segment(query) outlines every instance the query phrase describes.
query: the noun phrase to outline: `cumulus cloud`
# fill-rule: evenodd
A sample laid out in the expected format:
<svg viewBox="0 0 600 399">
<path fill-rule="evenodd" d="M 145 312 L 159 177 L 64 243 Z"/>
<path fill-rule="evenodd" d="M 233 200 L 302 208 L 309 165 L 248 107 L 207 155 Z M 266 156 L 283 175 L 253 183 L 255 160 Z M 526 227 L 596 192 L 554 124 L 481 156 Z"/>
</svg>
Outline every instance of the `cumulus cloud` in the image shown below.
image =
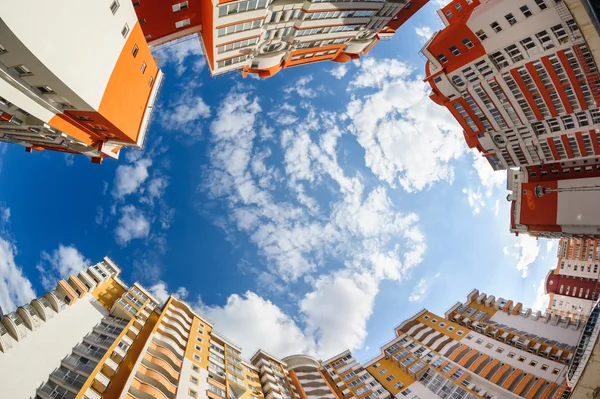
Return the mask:
<svg viewBox="0 0 600 399">
<path fill-rule="evenodd" d="M 471 207 L 474 214 L 478 214 L 481 212 L 481 208 L 486 204 L 483 198 L 483 194 L 479 190 L 475 190 L 464 188 L 462 192 L 467 195 L 468 202 Z"/>
<path fill-rule="evenodd" d="M 316 97 L 318 93 L 316 89 L 308 87 L 308 85 L 313 79 L 312 75 L 308 75 L 300 78 L 291 85 L 284 88 L 284 92 L 287 94 L 295 93 L 302 98 L 312 98 Z"/>
<path fill-rule="evenodd" d="M 295 304 L 301 325 L 270 301 L 251 292 L 231 296 L 224 306 L 201 306 L 217 324 L 218 328 L 249 350 L 260 346 L 276 354 L 305 351 L 324 357 L 344 348 L 358 349 L 366 337 L 366 327 L 381 280 L 404 280 L 410 270 L 421 262 L 427 248 L 425 236 L 420 229 L 418 215 L 397 210 L 384 185 L 365 187 L 361 173 L 348 174 L 337 160 L 342 136 L 353 137 L 344 126 L 348 121 L 346 115 L 314 110 L 310 104 L 301 104 L 305 114 L 294 126 L 284 127 L 275 142 L 273 134 L 267 142 L 260 130 L 269 128 L 257 122 L 261 107 L 258 97 L 250 91 L 237 88 L 226 96 L 210 126 L 210 165 L 206 170 L 201 188 L 211 197 L 225 203 L 226 220 L 220 219 L 214 222 L 228 233 L 245 234 L 267 261 L 268 272 L 258 273 L 256 277 L 276 286 L 278 282 L 289 283 L 302 279 L 311 289 Z M 262 309 L 269 314 L 265 329 L 254 330 L 254 324 L 240 325 L 238 314 L 253 314 L 250 309 Z M 278 144 L 282 153 L 283 165 L 274 165 L 272 154 Z M 322 266 L 332 261 L 344 267 L 322 274 Z M 333 196 L 323 205 L 314 190 L 324 190 Z M 287 104 L 285 112 L 298 116 L 296 107 Z M 292 345 L 285 334 L 299 337 Z"/>
<path fill-rule="evenodd" d="M 492 210 L 496 216 L 499 210 L 499 203 L 496 199 L 498 190 L 503 190 L 506 183 L 506 171 L 495 171 L 481 154 L 475 149 L 470 151 L 473 158 L 473 169 L 478 177 L 477 188 L 464 188 L 462 192 L 466 194 L 468 203 L 473 209 L 473 214 L 478 214 L 484 209 Z"/>
<path fill-rule="evenodd" d="M 2 224 L 8 224 L 10 221 L 11 215 L 11 211 L 9 207 L 0 206 L 0 220 Z"/>
<path fill-rule="evenodd" d="M 206 65 L 205 58 L 201 55 L 203 54 L 199 38 L 195 35 L 191 35 L 187 39 L 174 44 L 168 44 L 158 47 L 154 52 L 155 56 L 159 59 L 159 65 L 162 69 L 166 65 L 170 64 L 175 67 L 177 76 L 181 76 L 187 69 L 191 65 L 194 71 L 199 71 Z"/>
<path fill-rule="evenodd" d="M 160 280 L 148 287 L 148 291 L 158 300 L 162 303 L 165 303 L 168 299 L 171 294 L 182 300 L 186 300 L 189 295 L 189 291 L 185 287 L 181 287 L 177 288 L 174 292 L 170 292 L 167 285 L 164 281 Z"/>
<path fill-rule="evenodd" d="M 35 268 L 41 273 L 42 284 L 46 290 L 50 290 L 54 288 L 58 280 L 68 278 L 70 275 L 77 274 L 91 265 L 91 261 L 84 257 L 75 246 L 71 245 L 67 246 L 61 244 L 52 253 L 42 252 L 40 261 Z"/>
<path fill-rule="evenodd" d="M 30 281 L 24 274 L 22 268 L 17 265 L 15 261 L 15 257 L 17 253 L 17 249 L 14 244 L 0 237 L 0 305 L 5 313 L 13 311 L 19 306 L 26 304 L 37 296 Z"/>
<path fill-rule="evenodd" d="M 522 277 L 526 278 L 528 274 L 529 266 L 535 262 L 540 252 L 540 247 L 536 238 L 528 235 L 523 234 L 518 236 L 512 250 L 507 247 L 504 248 L 504 254 L 515 259 L 516 261 L 516 268 L 522 273 Z"/>
<path fill-rule="evenodd" d="M 431 27 L 427 26 L 422 26 L 418 27 L 415 27 L 415 33 L 420 37 L 422 42 L 424 43 L 428 41 L 434 33 Z"/>
<path fill-rule="evenodd" d="M 408 299 L 412 302 L 420 302 L 425 294 L 427 290 L 428 286 L 427 281 L 423 278 L 418 281 Z"/>
<path fill-rule="evenodd" d="M 549 307 L 549 301 L 550 295 L 545 293 L 545 277 L 537 284 L 533 284 L 533 290 L 537 293 L 532 306 L 532 310 L 539 310 L 543 312 Z"/>
<path fill-rule="evenodd" d="M 347 115 L 351 121 L 350 128 L 365 151 L 365 163 L 377 177 L 393 187 L 399 185 L 409 192 L 420 191 L 438 181 L 453 181 L 454 173 L 451 161 L 463 155 L 466 149 L 460 126 L 448 111 L 429 100 L 427 96 L 430 89 L 419 77 L 413 77 L 411 68 L 406 64 L 394 59 L 380 59 L 366 58 L 360 65 L 360 69 L 349 88 L 352 91 L 368 89 L 377 91 L 364 95 L 355 95 L 347 108 Z"/>
<path fill-rule="evenodd" d="M 150 222 L 142 212 L 132 205 L 126 205 L 121 208 L 121 217 L 118 222 L 118 225 L 115 231 L 115 240 L 121 245 L 127 245 L 131 240 L 135 239 L 148 237 L 150 229 Z"/>
<path fill-rule="evenodd" d="M 348 71 L 348 67 L 347 64 L 339 64 L 339 65 L 329 70 L 328 72 L 337 79 L 341 79 L 345 76 Z"/>
<path fill-rule="evenodd" d="M 149 175 L 148 168 L 152 165 L 152 161 L 149 159 L 139 159 L 132 165 L 119 165 L 115 174 L 115 180 L 112 193 L 115 198 L 121 199 L 128 195 L 135 193 L 147 179 Z"/>
</svg>

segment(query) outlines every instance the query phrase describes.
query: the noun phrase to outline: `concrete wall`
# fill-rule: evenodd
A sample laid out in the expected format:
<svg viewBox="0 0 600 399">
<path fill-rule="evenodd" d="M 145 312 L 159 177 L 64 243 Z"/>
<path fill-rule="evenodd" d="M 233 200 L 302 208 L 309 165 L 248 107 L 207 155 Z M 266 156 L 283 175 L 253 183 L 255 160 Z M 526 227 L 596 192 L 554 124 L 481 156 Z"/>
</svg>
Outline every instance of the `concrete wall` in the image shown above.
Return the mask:
<svg viewBox="0 0 600 399">
<path fill-rule="evenodd" d="M 80 96 L 89 106 L 97 110 L 114 67 L 126 41 L 121 32 L 126 22 L 132 30 L 137 20 L 131 1 L 119 0 L 120 6 L 114 16 L 110 9 L 113 0 L 82 1 L 78 0 L 47 1 L 35 0 L 20 0 L 17 5 L 13 0 L 0 0 L 0 6 L 2 10 L 2 20 L 31 53 L 67 86 Z"/>
<path fill-rule="evenodd" d="M 28 331 L 27 336 L 20 342 L 15 342 L 13 348 L 6 353 L 0 353 L 0 377 L 1 397 L 13 399 L 28 399 L 35 396 L 35 390 L 43 383 L 48 380 L 49 375 L 59 366 L 62 359 L 70 354 L 72 350 L 102 319 L 108 312 L 88 293 L 84 298 L 79 299 L 74 305 L 66 308 L 51 319 L 43 323 L 37 331 Z"/>
<path fill-rule="evenodd" d="M 579 339 L 580 331 L 577 331 L 570 328 L 564 328 L 559 325 L 553 326 L 550 322 L 546 323 L 540 320 L 542 319 L 535 320 L 521 316 L 509 315 L 500 311 L 495 313 L 491 320 L 514 328 L 521 331 L 525 331 L 529 333 L 570 345 L 576 345 Z"/>
</svg>

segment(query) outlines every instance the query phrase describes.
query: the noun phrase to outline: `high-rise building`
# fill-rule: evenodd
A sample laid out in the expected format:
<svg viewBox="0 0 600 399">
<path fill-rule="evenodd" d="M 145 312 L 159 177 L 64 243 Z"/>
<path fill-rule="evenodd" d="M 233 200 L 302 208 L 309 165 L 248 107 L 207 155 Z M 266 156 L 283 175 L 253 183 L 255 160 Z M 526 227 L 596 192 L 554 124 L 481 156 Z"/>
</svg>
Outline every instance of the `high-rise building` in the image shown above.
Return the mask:
<svg viewBox="0 0 600 399">
<path fill-rule="evenodd" d="M 561 239 L 558 246 L 558 259 L 556 268 L 549 271 L 545 283 L 545 291 L 549 296 L 548 310 L 554 314 L 558 314 L 562 317 L 569 317 L 573 319 L 586 319 L 600 295 L 600 274 L 599 270 L 600 260 L 600 251 L 598 240 L 584 239 Z"/>
<path fill-rule="evenodd" d="M 495 1 L 473 0 L 454 0 L 438 12 L 446 27 L 431 38 L 422 51 L 427 58 L 426 77 L 432 88 L 431 100 L 449 109 L 464 130 L 464 137 L 469 147 L 476 148 L 495 170 L 521 167 L 520 172 L 511 172 L 508 189 L 513 191 L 511 198 L 513 208 L 511 230 L 541 236 L 564 236 L 599 233 L 600 221 L 588 205 L 600 202 L 600 191 L 593 191 L 588 188 L 600 184 L 600 78 L 595 57 L 587 43 L 593 43 L 592 50 L 599 48 L 600 38 L 580 0 L 499 0 Z M 536 186 L 546 189 L 544 199 L 532 195 Z"/>
<path fill-rule="evenodd" d="M 162 2 L 142 0 L 132 0 L 145 36 L 151 46 L 157 46 L 178 40 L 201 40 L 211 75 L 220 75 L 227 72 L 240 70 L 245 78 L 250 72 L 264 78 L 269 77 L 285 68 L 322 61 L 346 62 L 368 52 L 377 42 L 391 38 L 400 26 L 430 0 L 346 0 L 342 1 L 302 0 L 279 1 L 273 0 L 248 0 L 234 1 L 212 0 L 193 0 L 174 2 Z"/>
<path fill-rule="evenodd" d="M 395 397 L 420 398 L 451 397 L 456 398 L 547 398 L 560 397 L 563 391 L 566 373 L 583 325 L 570 324 L 568 320 L 555 316 L 545 315 L 523 308 L 522 304 L 501 298 L 496 298 L 474 290 L 469 294 L 466 302 L 454 305 L 441 317 L 431 312 L 424 310 L 400 324 L 395 330 L 396 337 L 381 347 L 383 353 L 366 363 L 365 368 Z"/>
<path fill-rule="evenodd" d="M 3 316 L 0 325 L 0 382 L 2 398 L 19 399 L 185 399 L 193 398 L 228 399 L 316 399 L 465 398 L 559 398 L 569 384 L 584 375 L 585 366 L 598 335 L 598 304 L 587 323 L 554 313 L 535 312 L 517 303 L 473 290 L 464 303 L 456 303 L 441 317 L 424 309 L 395 328 L 396 337 L 382 346 L 382 354 L 362 365 L 347 350 L 324 361 L 302 354 L 278 358 L 260 349 L 247 361 L 243 359 L 240 347 L 215 331 L 213 324 L 183 301 L 171 296 L 162 304 L 138 283 L 128 286 L 119 277 L 121 270 L 110 258 L 104 258 L 100 263 L 58 282 L 55 289 Z"/>
<path fill-rule="evenodd" d="M 87 155 L 97 164 L 105 158 L 117 158 L 122 147 L 142 148 L 153 108 L 162 80 L 162 75 L 150 51 L 132 5 L 129 1 L 118 0 L 92 2 L 84 7 L 79 0 L 52 2 L 22 0 L 17 7 L 5 6 L 0 14 L 0 141 L 24 145 L 26 152 L 48 150 Z M 53 29 L 47 29 L 50 20 Z M 27 19 L 22 13 L 27 10 Z"/>
</svg>

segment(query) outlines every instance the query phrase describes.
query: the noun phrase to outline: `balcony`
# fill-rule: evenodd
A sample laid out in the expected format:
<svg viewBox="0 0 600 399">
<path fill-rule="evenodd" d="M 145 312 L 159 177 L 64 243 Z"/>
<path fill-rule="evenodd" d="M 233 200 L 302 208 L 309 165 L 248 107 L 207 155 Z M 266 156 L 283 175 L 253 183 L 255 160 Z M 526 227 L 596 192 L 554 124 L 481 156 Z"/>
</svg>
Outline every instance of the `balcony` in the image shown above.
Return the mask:
<svg viewBox="0 0 600 399">
<path fill-rule="evenodd" d="M 118 346 L 116 346 L 113 351 L 113 354 L 112 354 L 119 362 L 123 360 L 126 356 L 126 351 L 122 348 Z"/>
<path fill-rule="evenodd" d="M 186 332 L 184 333 L 189 333 L 191 326 L 185 319 L 178 314 L 175 313 L 168 310 L 165 313 L 165 317 L 163 318 L 169 318 L 171 324 L 177 324 Z"/>
<path fill-rule="evenodd" d="M 181 360 L 184 356 L 184 352 L 175 341 L 159 333 L 156 333 L 154 338 L 158 344 L 167 348 L 173 352 L 175 354 L 179 355 L 179 359 Z"/>
<path fill-rule="evenodd" d="M 96 391 L 92 388 L 88 388 L 85 392 L 84 394 L 84 398 L 93 399 L 102 399 L 101 395 Z"/>
<path fill-rule="evenodd" d="M 73 354 L 68 357 L 62 360 L 61 363 L 64 367 L 84 375 L 89 376 L 93 371 L 97 365 L 97 362 L 92 361 Z"/>
<path fill-rule="evenodd" d="M 36 299 L 32 300 L 31 305 L 36 309 L 38 313 L 44 321 L 48 321 L 48 320 L 53 318 L 55 311 L 52 307 L 49 301 L 45 297 L 41 297 Z"/>
<path fill-rule="evenodd" d="M 97 362 L 99 362 L 106 352 L 106 349 L 98 347 L 93 347 L 86 343 L 82 343 L 73 348 L 73 353 L 77 354 L 82 356 L 91 358 Z"/>
<path fill-rule="evenodd" d="M 161 359 L 165 361 L 170 365 L 176 370 L 180 369 L 183 363 L 168 349 L 164 347 L 160 346 L 155 342 L 152 342 L 148 349 L 148 353 L 153 356 Z"/>
<path fill-rule="evenodd" d="M 40 386 L 36 391 L 38 396 L 44 399 L 75 399 L 77 395 L 74 393 L 60 386 L 52 381 L 48 381 Z"/>
<path fill-rule="evenodd" d="M 107 375 L 108 377 L 112 377 L 117 371 L 119 366 L 118 365 L 113 359 L 109 358 L 108 357 L 105 361 L 103 368 L 103 373 Z"/>
<path fill-rule="evenodd" d="M 165 317 L 163 317 L 162 322 L 163 323 L 170 328 L 177 330 L 177 331 L 181 337 L 187 341 L 187 339 L 189 336 L 189 330 L 190 329 L 186 330 L 181 326 L 179 322 L 165 315 Z"/>
<path fill-rule="evenodd" d="M 187 340 L 182 337 L 179 332 L 171 328 L 170 328 L 163 324 L 161 324 L 160 326 L 159 324 L 158 332 L 167 337 L 170 338 L 176 342 L 180 345 L 181 349 L 185 349 L 187 345 Z"/>
<path fill-rule="evenodd" d="M 101 393 L 103 393 L 106 389 L 110 383 L 110 379 L 100 371 L 95 375 L 95 377 L 92 386 L 95 390 Z"/>
</svg>

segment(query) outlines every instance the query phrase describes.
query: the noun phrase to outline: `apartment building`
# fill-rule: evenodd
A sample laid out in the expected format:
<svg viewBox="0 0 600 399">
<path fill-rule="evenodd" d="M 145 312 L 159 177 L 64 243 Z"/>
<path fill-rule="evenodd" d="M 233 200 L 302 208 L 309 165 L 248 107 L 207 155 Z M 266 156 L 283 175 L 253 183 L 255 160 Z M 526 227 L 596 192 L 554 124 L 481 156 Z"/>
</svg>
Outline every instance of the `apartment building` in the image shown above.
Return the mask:
<svg viewBox="0 0 600 399">
<path fill-rule="evenodd" d="M 17 8 L 10 1 L 4 1 L 0 21 L 0 141 L 23 145 L 27 152 L 50 150 L 89 156 L 95 164 L 106 158 L 118 158 L 121 147 L 140 148 L 144 145 L 147 130 L 163 76 L 151 54 L 132 4 L 124 0 L 99 0 L 83 6 L 80 0 L 68 0 L 53 2 L 22 0 Z M 27 18 L 23 18 L 23 10 L 28 10 Z M 48 30 L 48 21 L 52 21 L 52 29 Z"/>
<path fill-rule="evenodd" d="M 464 136 L 470 148 L 477 148 L 495 170 L 517 167 L 534 167 L 527 170 L 534 175 L 550 174 L 554 164 L 566 162 L 571 166 L 587 160 L 593 163 L 600 154 L 600 109 L 600 78 L 595 61 L 569 9 L 563 1 L 545 0 L 525 0 L 479 1 L 455 0 L 438 12 L 447 28 L 435 34 L 423 49 L 423 54 L 427 56 L 426 79 L 432 86 L 431 100 L 447 107 L 464 129 Z"/>
<path fill-rule="evenodd" d="M 214 399 L 329 399 L 452 398 L 558 398 L 582 376 L 589 358 L 589 348 L 594 346 L 598 336 L 598 304 L 588 319 L 567 317 L 557 312 L 542 313 L 523 308 L 522 304 L 473 290 L 464 302 L 457 302 L 441 317 L 425 309 L 398 325 L 393 339 L 381 347 L 381 354 L 362 365 L 347 350 L 323 361 L 301 353 L 279 359 L 260 349 L 248 360 L 243 359 L 240 347 L 214 330 L 213 324 L 183 301 L 171 296 L 162 304 L 140 284 L 127 285 L 119 277 L 121 269 L 106 256 L 102 261 L 57 283 L 55 289 L 2 316 L 0 326 L 0 382 L 3 397 L 14 399 L 148 399 L 152 398 L 171 399 L 207 398 Z"/>
<path fill-rule="evenodd" d="M 364 364 L 367 371 L 395 397 L 420 398 L 450 397 L 455 398 L 543 398 L 560 397 L 565 387 L 565 376 L 583 325 L 573 325 L 566 320 L 523 309 L 522 304 L 501 298 L 496 298 L 474 290 L 468 296 L 465 302 L 455 304 L 441 317 L 425 309 L 402 323 L 395 330 L 396 337 L 381 347 L 382 354 Z"/>
<path fill-rule="evenodd" d="M 206 57 L 208 67 L 212 76 L 240 70 L 245 78 L 250 73 L 263 78 L 272 76 L 281 70 L 290 67 L 324 61 L 346 62 L 366 53 L 381 40 L 390 39 L 399 27 L 430 0 L 292 0 L 288 1 L 266 0 L 192 0 L 176 2 L 161 2 L 142 0 L 132 0 L 145 36 L 151 47 L 170 44 L 175 41 L 188 40 L 200 40 Z"/>
<path fill-rule="evenodd" d="M 587 205 L 599 200 L 598 191 L 589 189 L 598 185 L 600 176 L 600 79 L 595 58 L 587 42 L 597 47 L 600 38 L 579 0 L 560 1 L 556 0 L 454 0 L 438 12 L 446 27 L 433 36 L 421 52 L 427 57 L 426 78 L 432 88 L 431 99 L 449 110 L 461 125 L 468 147 L 477 149 L 495 171 L 520 167 L 519 173 L 510 170 L 508 189 L 512 191 L 511 231 L 547 237 L 597 233 L 600 222 Z M 539 185 L 538 194 L 546 194 L 543 199 L 532 195 Z M 583 218 L 577 211 L 581 208 L 589 209 Z"/>
<path fill-rule="evenodd" d="M 563 238 L 559 242 L 556 268 L 549 271 L 545 281 L 545 293 L 549 295 L 548 311 L 558 314 L 562 317 L 569 317 L 575 320 L 580 318 L 585 320 L 591 312 L 594 305 L 600 295 L 600 250 L 597 240 L 585 239 L 569 239 Z"/>
<path fill-rule="evenodd" d="M 324 373 L 339 398 L 390 399 L 391 395 L 371 374 L 355 359 L 350 351 L 347 350 L 329 359 L 322 362 L 324 369 Z"/>
</svg>

